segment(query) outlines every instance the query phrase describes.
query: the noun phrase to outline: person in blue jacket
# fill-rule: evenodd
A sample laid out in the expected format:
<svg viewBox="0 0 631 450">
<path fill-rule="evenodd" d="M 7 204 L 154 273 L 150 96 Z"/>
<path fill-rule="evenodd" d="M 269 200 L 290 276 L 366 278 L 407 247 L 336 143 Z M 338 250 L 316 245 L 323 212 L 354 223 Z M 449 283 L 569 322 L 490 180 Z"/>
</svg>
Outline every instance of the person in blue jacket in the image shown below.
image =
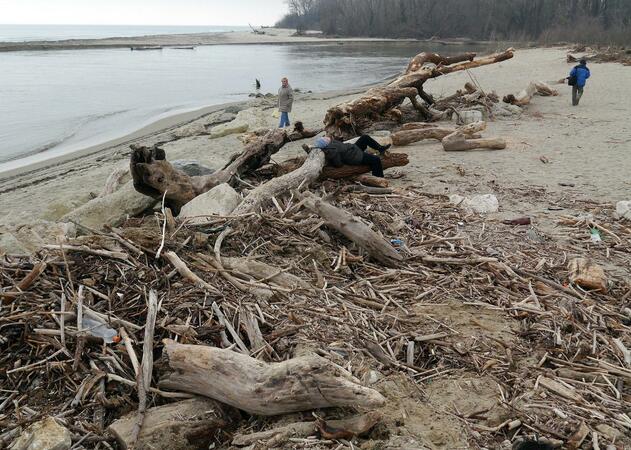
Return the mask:
<svg viewBox="0 0 631 450">
<path fill-rule="evenodd" d="M 573 106 L 577 106 L 583 94 L 586 81 L 591 76 L 590 71 L 586 64 L 586 60 L 582 59 L 584 60 L 580 60 L 579 64 L 572 69 L 568 78 L 568 84 L 572 86 L 572 102 Z"/>
</svg>

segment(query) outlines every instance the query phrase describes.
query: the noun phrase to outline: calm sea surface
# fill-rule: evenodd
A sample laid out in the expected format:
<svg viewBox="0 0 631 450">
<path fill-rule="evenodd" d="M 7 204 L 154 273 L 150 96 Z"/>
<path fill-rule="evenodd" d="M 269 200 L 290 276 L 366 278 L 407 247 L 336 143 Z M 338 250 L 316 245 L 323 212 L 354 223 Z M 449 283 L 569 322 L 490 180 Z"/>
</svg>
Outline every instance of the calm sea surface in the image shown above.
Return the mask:
<svg viewBox="0 0 631 450">
<path fill-rule="evenodd" d="M 216 32 L 239 31 L 249 30 L 249 27 L 235 26 L 148 26 L 142 25 L 138 26 L 120 25 L 7 25 L 0 24 L 0 42 L 48 41 L 54 41 L 72 39 L 95 39 L 117 37 L 129 37 L 153 35 L 182 34 L 190 34 Z"/>
<path fill-rule="evenodd" d="M 316 92 L 354 87 L 378 81 L 401 71 L 412 55 L 425 50 L 438 50 L 444 53 L 463 52 L 471 49 L 460 47 L 429 48 L 426 43 L 327 43 L 308 45 L 257 45 L 201 46 L 193 50 L 168 49 L 140 52 L 121 49 L 38 51 L 0 53 L 0 172 L 104 142 L 128 134 L 169 115 L 222 103 L 245 100 L 254 89 L 255 77 L 261 80 L 263 93 L 277 91 L 280 77 L 288 76 L 293 87 Z"/>
</svg>

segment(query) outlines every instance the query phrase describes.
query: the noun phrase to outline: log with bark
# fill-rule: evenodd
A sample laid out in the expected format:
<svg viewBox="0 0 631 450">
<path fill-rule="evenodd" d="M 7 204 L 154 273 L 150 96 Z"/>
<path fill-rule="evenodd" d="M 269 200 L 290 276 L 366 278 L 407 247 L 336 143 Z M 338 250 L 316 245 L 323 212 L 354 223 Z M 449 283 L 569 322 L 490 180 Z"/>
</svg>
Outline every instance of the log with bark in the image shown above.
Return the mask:
<svg viewBox="0 0 631 450">
<path fill-rule="evenodd" d="M 403 260 L 403 258 L 382 235 L 373 230 L 359 218 L 347 212 L 328 203 L 311 193 L 307 192 L 300 194 L 296 193 L 306 208 L 319 215 L 325 222 L 326 226 L 334 229 L 342 234 L 362 248 L 366 250 L 369 255 L 375 259 L 388 266 L 395 266 Z"/>
<path fill-rule="evenodd" d="M 163 353 L 164 372 L 159 381 L 159 387 L 197 394 L 216 400 L 252 414 L 269 416 L 321 408 L 350 406 L 372 408 L 383 406 L 386 400 L 379 392 L 364 386 L 346 370 L 317 355 L 304 356 L 277 363 L 267 363 L 233 351 L 198 345 L 184 345 L 165 339 Z"/>
<path fill-rule="evenodd" d="M 330 108 L 325 116 L 324 123 L 327 134 L 341 140 L 362 134 L 372 123 L 385 120 L 407 97 L 427 120 L 433 115 L 415 97 L 420 96 L 425 102 L 431 105 L 434 99 L 423 91 L 423 85 L 427 80 L 451 73 L 475 68 L 504 61 L 513 57 L 514 49 L 509 49 L 504 52 L 488 56 L 474 60 L 475 54 L 469 53 L 452 57 L 446 57 L 433 53 L 422 53 L 413 58 L 404 74 L 386 86 L 369 90 L 362 97 L 340 105 Z"/>
<path fill-rule="evenodd" d="M 200 194 L 206 192 L 216 186 L 225 183 L 233 183 L 236 178 L 252 172 L 270 161 L 271 156 L 278 152 L 290 139 L 290 135 L 286 130 L 279 129 L 269 131 L 264 135 L 246 145 L 243 152 L 233 157 L 223 169 L 209 175 L 199 176 L 190 176 L 181 171 L 174 168 L 166 159 L 165 152 L 158 145 L 151 148 L 133 146 L 130 164 L 130 171 L 132 175 L 134 187 L 138 192 L 159 200 L 166 194 L 164 203 L 177 215 L 182 206 Z M 304 137 L 309 137 L 313 135 L 311 131 L 303 129 Z M 290 134 L 295 138 L 297 130 Z"/>
<path fill-rule="evenodd" d="M 320 178 L 321 180 L 328 179 L 337 179 L 350 178 L 371 172 L 370 166 L 358 166 L 344 165 L 340 167 L 328 166 L 324 166 Z M 383 170 L 396 167 L 401 167 L 409 164 L 409 158 L 407 154 L 388 152 L 381 156 Z M 302 165 L 306 157 L 298 157 L 286 161 L 280 164 L 276 171 L 279 173 L 289 173 Z"/>
</svg>

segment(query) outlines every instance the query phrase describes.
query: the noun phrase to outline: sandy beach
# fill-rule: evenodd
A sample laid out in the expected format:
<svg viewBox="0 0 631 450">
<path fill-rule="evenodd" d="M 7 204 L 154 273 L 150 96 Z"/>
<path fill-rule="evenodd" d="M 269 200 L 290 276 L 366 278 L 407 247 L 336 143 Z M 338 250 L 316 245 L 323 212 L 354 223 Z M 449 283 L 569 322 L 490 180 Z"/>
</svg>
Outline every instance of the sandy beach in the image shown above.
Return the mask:
<svg viewBox="0 0 631 450">
<path fill-rule="evenodd" d="M 15 51 L 58 50 L 138 47 L 153 46 L 175 47 L 179 46 L 269 44 L 298 44 L 332 42 L 379 42 L 402 41 L 397 39 L 363 38 L 324 38 L 315 32 L 304 36 L 294 36 L 296 30 L 273 28 L 267 28 L 262 30 L 265 34 L 256 34 L 250 31 L 241 31 L 192 34 L 156 35 L 132 37 L 119 37 L 99 39 L 74 39 L 55 41 L 7 42 L 0 42 L 0 52 Z"/>
<path fill-rule="evenodd" d="M 580 107 L 571 107 L 569 87 L 555 84 L 561 94 L 557 97 L 536 97 L 520 117 L 490 122 L 486 135 L 507 138 L 508 148 L 503 151 L 481 151 L 466 153 L 446 153 L 435 140 L 393 149 L 410 154 L 410 164 L 399 171 L 405 176 L 394 181 L 395 185 L 421 184 L 424 190 L 439 193 L 496 193 L 505 213 L 547 211 L 547 205 L 536 204 L 535 197 L 509 195 L 509 191 L 520 193 L 539 190 L 555 193 L 560 196 L 576 196 L 603 202 L 613 202 L 626 199 L 630 188 L 628 151 L 631 134 L 621 99 L 631 92 L 631 80 L 626 67 L 616 64 L 594 64 L 591 79 Z M 195 159 L 214 168 L 222 167 L 229 157 L 243 147 L 236 134 L 216 139 L 203 134 L 186 136 L 191 130 L 202 125 L 207 129 L 231 118 L 241 109 L 253 108 L 258 118 L 254 128 L 276 126 L 276 120 L 271 116 L 276 100 L 261 98 L 228 107 L 229 114 L 221 107 L 171 118 L 125 139 L 70 155 L 56 165 L 0 180 L 0 191 L 5 214 L 0 224 L 18 224 L 38 219 L 55 220 L 89 200 L 100 191 L 108 175 L 115 169 L 128 165 L 129 143 L 149 145 L 163 141 L 169 159 Z M 521 90 L 533 79 L 551 83 L 563 77 L 569 69 L 563 48 L 519 50 L 510 61 L 477 69 L 473 74 L 486 92 L 495 91 L 501 96 Z M 365 89 L 352 92 L 333 92 L 326 94 L 299 94 L 292 117 L 311 127 L 320 126 L 327 108 L 353 98 Z M 470 80 L 466 72 L 431 80 L 426 87 L 436 97 L 450 95 Z M 300 143 L 286 145 L 274 159 L 278 162 L 301 153 Z M 549 163 L 543 163 L 540 157 L 546 157 Z"/>
<path fill-rule="evenodd" d="M 558 89 L 559 96 L 537 97 L 518 114 L 490 120 L 483 137 L 502 137 L 507 143 L 506 149 L 446 152 L 437 140 L 390 148 L 409 155 L 409 165 L 385 171 L 392 190 L 375 195 L 347 190 L 346 181 L 313 182 L 312 192 L 271 194 L 275 208 L 242 214 L 235 209 L 200 226 L 160 219 L 160 212 L 129 220 L 119 229 L 90 232 L 67 244 L 53 242 L 39 255 L 58 254 L 44 263 L 33 257 L 6 257 L 5 334 L 15 341 L 4 372 L 18 381 L 12 405 L 21 411 L 56 411 L 70 424 L 92 420 L 101 404 L 96 398 L 125 399 L 122 406 L 110 407 L 100 434 L 125 411 L 135 424 L 138 416 L 129 392 L 135 393 L 133 345 L 139 350 L 142 331 L 155 340 L 152 348 L 145 337 L 143 352 L 163 352 L 153 374 L 164 397 L 186 392 L 220 401 L 195 408 L 189 421 L 199 426 L 200 411 L 222 411 L 224 403 L 240 411 L 221 430 L 225 444 L 214 448 L 252 448 L 265 440 L 278 448 L 339 448 L 337 429 L 318 421 L 319 436 L 308 422 L 303 440 L 292 432 L 261 438 L 260 432 L 313 418 L 313 406 L 269 412 L 270 405 L 317 399 L 317 415 L 368 413 L 377 418 L 358 433 L 343 430 L 360 448 L 373 450 L 498 448 L 508 450 L 520 439 L 545 439 L 554 448 L 568 448 L 573 440 L 621 449 L 629 445 L 629 337 L 631 285 L 629 281 L 629 222 L 614 217 L 615 202 L 630 199 L 629 152 L 631 137 L 624 100 L 631 92 L 630 68 L 615 63 L 591 64 L 592 75 L 579 107 L 572 107 L 570 88 L 555 81 L 567 76 L 566 48 L 518 49 L 510 60 L 429 80 L 423 87 L 438 100 L 474 81 L 486 94 L 516 94 L 535 79 Z M 129 168 L 130 144 L 161 145 L 169 160 L 194 160 L 218 170 L 244 148 L 238 132 L 219 137 L 218 125 L 248 125 L 248 130 L 276 128 L 274 95 L 178 115 L 120 140 L 69 155 L 46 167 L 35 167 L 0 179 L 3 215 L 0 219 L 0 236 L 38 233 L 27 225 L 40 220 L 55 221 L 99 195 L 109 175 Z M 133 343 L 80 349 L 112 373 L 78 365 L 82 377 L 58 377 L 55 371 L 72 365 L 72 352 L 48 344 L 59 334 L 72 343 L 83 330 L 61 320 L 60 330 L 50 317 L 68 314 L 74 286 L 78 286 L 80 308 L 93 308 L 102 318 L 135 334 Z M 368 87 L 351 90 L 296 94 L 291 119 L 310 129 L 321 127 L 328 108 L 359 97 Z M 477 214 L 457 208 L 444 195 L 495 194 L 500 212 Z M 110 196 L 126 207 L 146 200 L 127 185 Z M 286 145 L 272 158 L 275 163 L 303 154 L 303 139 Z M 103 390 L 67 409 L 85 385 L 97 389 L 100 380 Z M 177 428 L 188 419 L 178 411 L 158 426 Z M 266 268 L 266 273 L 243 272 L 228 264 L 247 263 Z M 344 389 L 330 390 L 341 383 L 354 392 L 349 403 L 335 403 Z M 160 440 L 156 448 L 174 448 L 153 428 L 144 439 Z M 16 395 L 40 379 L 36 395 Z M 303 284 L 272 284 L 284 276 Z M 69 359 L 51 360 L 65 350 Z M 283 179 L 305 180 L 294 172 Z M 356 375 L 357 388 L 343 370 Z M 39 348 L 36 358 L 22 355 Z M 238 204 L 245 189 L 231 198 Z M 260 412 L 280 415 L 259 419 Z M 154 402 L 176 404 L 165 397 Z M 313 151 L 310 162 L 323 156 Z"/>
</svg>

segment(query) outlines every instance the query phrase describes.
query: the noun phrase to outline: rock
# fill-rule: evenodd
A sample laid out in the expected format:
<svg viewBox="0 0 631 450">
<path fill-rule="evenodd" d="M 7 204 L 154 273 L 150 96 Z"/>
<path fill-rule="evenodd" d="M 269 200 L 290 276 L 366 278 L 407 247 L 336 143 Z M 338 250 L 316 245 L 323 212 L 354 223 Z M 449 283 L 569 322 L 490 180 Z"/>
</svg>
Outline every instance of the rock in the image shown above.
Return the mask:
<svg viewBox="0 0 631 450">
<path fill-rule="evenodd" d="M 621 201 L 616 204 L 616 210 L 617 216 L 621 219 L 631 220 L 631 201 Z"/>
<path fill-rule="evenodd" d="M 173 167 L 184 172 L 190 176 L 198 176 L 209 175 L 215 172 L 215 170 L 206 166 L 195 160 L 175 160 L 171 162 Z"/>
<path fill-rule="evenodd" d="M 494 213 L 499 210 L 499 202 L 495 195 L 492 194 L 476 195 L 469 198 L 454 194 L 449 197 L 451 203 L 463 210 L 474 213 L 483 214 Z"/>
<path fill-rule="evenodd" d="M 221 407 L 213 400 L 198 397 L 152 408 L 147 409 L 144 423 L 135 446 L 137 450 L 166 448 L 174 450 L 197 449 L 207 449 L 213 440 L 217 431 L 226 424 L 221 417 Z M 114 435 L 123 449 L 131 448 L 133 431 L 137 420 L 137 413 L 133 412 L 117 420 L 109 427 L 109 431 Z"/>
<path fill-rule="evenodd" d="M 70 432 L 64 427 L 60 425 L 50 416 L 45 419 L 35 423 L 30 426 L 9 446 L 9 450 L 66 450 L 71 448 L 72 441 Z"/>
<path fill-rule="evenodd" d="M 460 111 L 458 115 L 454 114 L 451 118 L 455 120 L 460 120 L 465 125 L 477 122 L 483 121 L 484 117 L 482 112 L 477 110 L 467 110 L 463 111 Z"/>
<path fill-rule="evenodd" d="M 380 380 L 384 378 L 384 377 L 380 372 L 373 370 L 369 370 L 371 371 L 366 372 L 363 377 L 363 381 L 365 385 L 372 385 L 376 383 Z"/>
<path fill-rule="evenodd" d="M 94 199 L 63 216 L 60 220 L 62 222 L 69 222 L 73 221 L 95 229 L 102 229 L 105 225 L 116 226 L 120 225 L 129 216 L 134 216 L 153 206 L 157 201 L 152 198 L 139 193 L 134 189 L 133 182 L 129 181 L 121 188 L 115 192 L 107 196 Z"/>
<path fill-rule="evenodd" d="M 213 216 L 211 215 L 222 216 L 230 215 L 235 208 L 241 203 L 242 199 L 240 195 L 231 187 L 225 183 L 211 189 L 211 190 L 196 197 L 191 201 L 183 206 L 179 215 L 179 219 L 188 219 L 186 223 L 198 225 L 206 223 L 213 218 L 207 216 Z"/>
<path fill-rule="evenodd" d="M 217 138 L 233 134 L 243 133 L 249 130 L 266 126 L 266 115 L 263 110 L 256 108 L 248 108 L 248 109 L 240 111 L 235 118 L 235 119 L 230 122 L 213 127 L 210 131 L 211 138 Z"/>
<path fill-rule="evenodd" d="M 622 432 L 615 428 L 603 423 L 595 426 L 595 429 L 609 440 L 618 440 L 623 436 Z"/>
<path fill-rule="evenodd" d="M 187 125 L 178 128 L 171 133 L 173 137 L 178 138 L 182 138 L 201 135 L 203 134 L 207 134 L 207 131 L 203 123 L 198 122 L 194 122 Z"/>
<path fill-rule="evenodd" d="M 76 226 L 72 223 L 58 223 L 41 220 L 32 223 L 19 225 L 10 228 L 6 227 L 0 228 L 0 254 L 19 254 L 26 255 L 31 254 L 37 251 L 45 244 L 56 244 L 59 239 L 65 240 L 76 237 Z"/>
<path fill-rule="evenodd" d="M 574 258 L 568 263 L 569 278 L 571 282 L 581 287 L 586 289 L 599 291 L 604 293 L 607 292 L 607 279 L 603 268 L 599 266 L 592 261 L 586 258 Z"/>
</svg>

